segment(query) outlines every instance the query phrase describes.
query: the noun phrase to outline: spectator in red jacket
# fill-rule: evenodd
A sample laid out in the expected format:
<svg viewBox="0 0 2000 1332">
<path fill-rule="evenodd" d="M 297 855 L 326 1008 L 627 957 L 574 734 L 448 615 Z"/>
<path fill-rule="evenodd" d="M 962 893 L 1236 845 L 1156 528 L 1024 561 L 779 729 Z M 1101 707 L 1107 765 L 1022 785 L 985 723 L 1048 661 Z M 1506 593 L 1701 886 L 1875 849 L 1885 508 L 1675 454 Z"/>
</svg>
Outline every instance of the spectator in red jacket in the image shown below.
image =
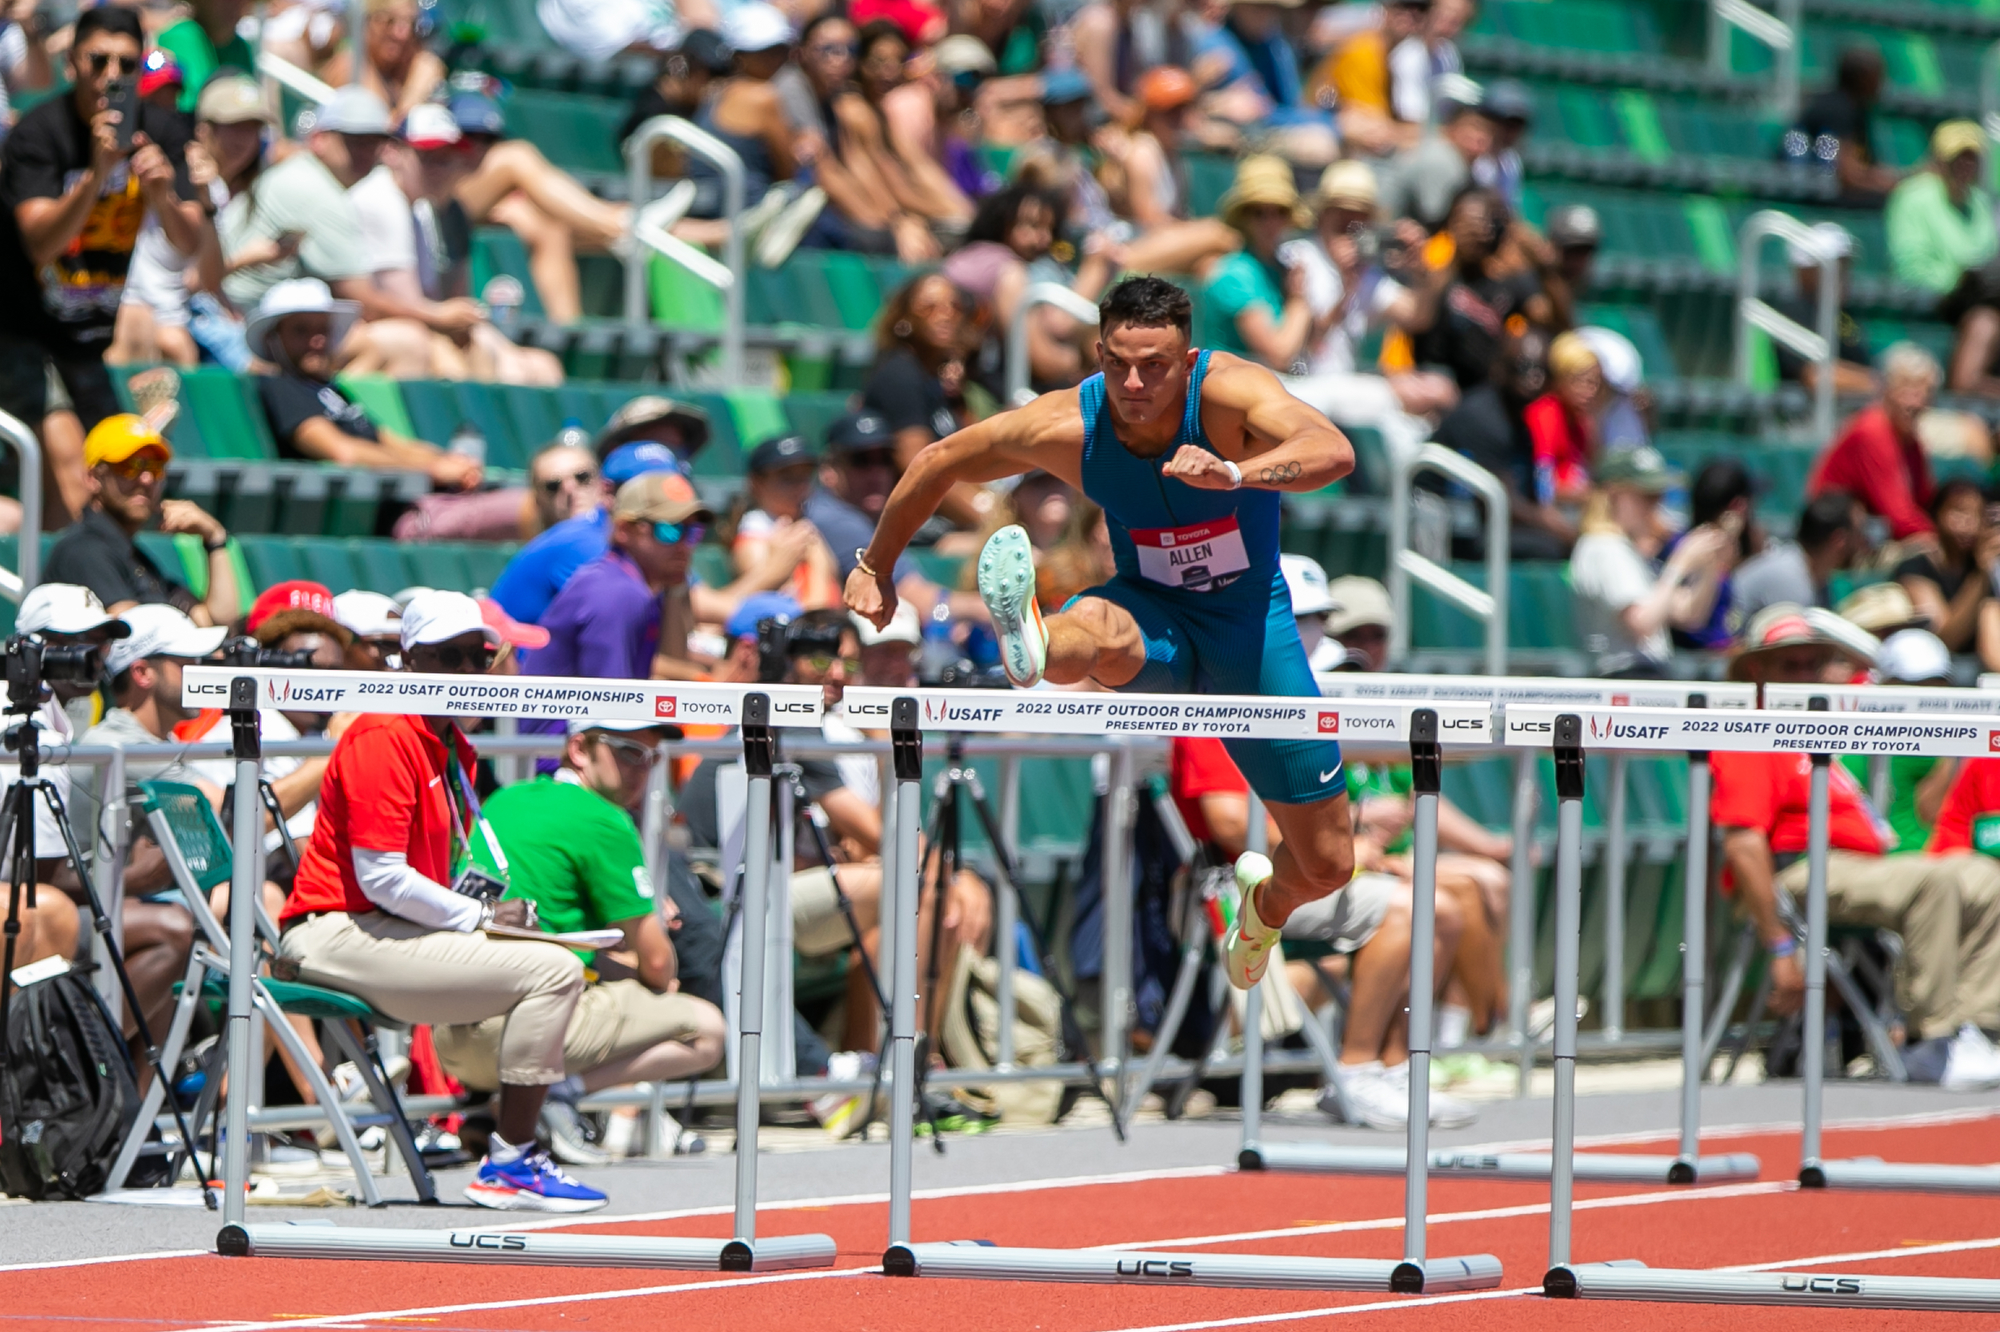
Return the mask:
<svg viewBox="0 0 2000 1332">
<path fill-rule="evenodd" d="M 1875 813 L 1846 767 L 1836 762 L 1829 771 L 1827 894 L 1829 920 L 1835 923 L 1894 930 L 1903 940 L 1894 986 L 1907 1031 L 1903 1055 L 1911 1080 L 1963 1091 L 2000 1085 L 2000 1057 L 1981 1029 L 2000 1026 L 2000 866 L 1988 856 L 1957 854 L 1935 854 L 1896 854 L 1896 835 Z M 1795 1012 L 1804 996 L 1803 944 L 1780 913 L 1779 894 L 1799 899 L 1806 888 L 1811 762 L 1802 752 L 1713 753 L 1711 819 L 1722 835 L 1724 874 L 1719 887 L 1734 896 L 1770 954 L 1773 1013 Z M 1768 606 L 1750 623 L 1730 670 L 1732 678 L 1758 683 L 1813 683 L 1827 678 L 1827 667 L 1850 650 L 1826 636 L 1797 604 Z"/>
<path fill-rule="evenodd" d="M 1941 378 L 1940 366 L 1931 354 L 1911 342 L 1892 345 L 1882 359 L 1882 400 L 1856 414 L 1815 464 L 1808 485 L 1808 495 L 1816 496 L 1828 490 L 1844 490 L 1858 497 L 1870 512 L 1886 518 L 1895 539 L 1935 549 L 1935 530 L 1927 509 L 1936 487 L 1916 429 L 1916 421 L 1930 405 Z"/>
</svg>

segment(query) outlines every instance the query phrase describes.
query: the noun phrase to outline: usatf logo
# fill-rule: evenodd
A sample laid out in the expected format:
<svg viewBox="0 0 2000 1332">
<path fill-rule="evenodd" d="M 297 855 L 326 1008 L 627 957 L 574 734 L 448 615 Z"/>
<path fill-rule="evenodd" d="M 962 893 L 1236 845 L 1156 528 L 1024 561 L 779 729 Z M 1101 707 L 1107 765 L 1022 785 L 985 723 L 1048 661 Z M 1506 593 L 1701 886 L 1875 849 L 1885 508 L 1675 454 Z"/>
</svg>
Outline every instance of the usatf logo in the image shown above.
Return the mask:
<svg viewBox="0 0 2000 1332">
<path fill-rule="evenodd" d="M 338 686 L 311 686 L 289 680 L 266 680 L 267 699 L 274 704 L 295 703 L 315 703 L 328 701 L 339 697 L 342 691 Z"/>
<path fill-rule="evenodd" d="M 1339 721 L 1340 714 L 1336 711 L 1319 711 L 1317 717 L 1317 732 L 1323 734 L 1337 734 L 1340 728 Z"/>
<path fill-rule="evenodd" d="M 676 716 L 678 703 L 676 696 L 656 696 L 655 703 L 655 711 L 656 717 L 665 718 L 672 718 Z"/>
<path fill-rule="evenodd" d="M 941 699 L 925 697 L 922 703 L 926 722 L 939 722 L 946 719 L 948 708 L 947 704 Z"/>
</svg>

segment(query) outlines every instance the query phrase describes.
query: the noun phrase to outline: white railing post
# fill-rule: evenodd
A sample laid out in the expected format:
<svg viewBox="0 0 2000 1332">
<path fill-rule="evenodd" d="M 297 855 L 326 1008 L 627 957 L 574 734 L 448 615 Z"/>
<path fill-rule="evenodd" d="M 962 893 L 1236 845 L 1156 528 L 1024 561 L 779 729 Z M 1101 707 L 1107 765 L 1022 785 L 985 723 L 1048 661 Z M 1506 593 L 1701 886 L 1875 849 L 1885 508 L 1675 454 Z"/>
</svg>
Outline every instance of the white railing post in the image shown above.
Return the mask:
<svg viewBox="0 0 2000 1332">
<path fill-rule="evenodd" d="M 1097 306 L 1063 285 L 1045 282 L 1032 284 L 1026 289 L 1008 332 L 1005 384 L 1007 406 L 1019 406 L 1036 396 L 1029 387 L 1031 378 L 1029 359 L 1028 334 L 1031 312 L 1039 305 L 1052 305 L 1081 322 L 1095 325 L 1098 319 Z"/>
<path fill-rule="evenodd" d="M 1510 540 L 1509 492 L 1499 478 L 1454 452 L 1437 444 L 1424 444 L 1392 463 L 1387 578 L 1395 621 L 1391 628 L 1391 659 L 1399 663 L 1407 658 L 1411 636 L 1411 579 L 1485 623 L 1485 672 L 1496 677 L 1506 674 L 1508 636 Z M 1436 562 L 1408 548 L 1413 479 L 1419 471 L 1437 472 L 1478 492 L 1485 504 L 1487 590 L 1479 589 Z"/>
<path fill-rule="evenodd" d="M 1817 365 L 1814 390 L 1813 431 L 1820 444 L 1831 439 L 1836 421 L 1835 372 L 1839 344 L 1837 330 L 1840 296 L 1841 258 L 1824 251 L 1816 231 L 1779 210 L 1762 210 L 1747 219 L 1738 235 L 1738 291 L 1734 355 L 1736 382 L 1748 386 L 1754 377 L 1754 347 L 1748 331 L 1753 327 Z M 1763 300 L 1759 293 L 1759 259 L 1762 243 L 1768 238 L 1780 238 L 1790 246 L 1815 256 L 1820 277 L 1815 331 L 1805 328 Z"/>
<path fill-rule="evenodd" d="M 1731 31 L 1739 30 L 1772 50 L 1775 64 L 1771 88 L 1771 108 L 1780 116 L 1790 118 L 1798 111 L 1802 52 L 1801 31 L 1801 0 L 1775 0 L 1775 15 L 1745 0 L 1709 0 L 1709 66 L 1715 74 L 1730 74 Z"/>
<path fill-rule="evenodd" d="M 39 441 L 28 426 L 6 412 L 0 412 L 0 435 L 14 446 L 20 460 L 20 500 L 22 515 L 17 558 L 18 583 L 12 582 L 0 569 L 0 594 L 18 601 L 39 582 L 40 535 L 43 517 L 43 481 L 42 452 Z"/>
<path fill-rule="evenodd" d="M 644 326 L 649 319 L 646 274 L 652 251 L 687 269 L 697 277 L 722 291 L 725 303 L 721 375 L 725 387 L 741 387 L 744 374 L 745 311 L 744 306 L 745 245 L 739 218 L 745 206 L 745 174 L 741 158 L 724 142 L 679 116 L 658 116 L 643 123 L 625 143 L 633 244 L 625 255 L 624 317 L 628 325 Z M 645 213 L 652 192 L 652 151 L 662 141 L 671 141 L 717 167 L 724 185 L 723 219 L 728 225 L 723 264 L 647 220 Z"/>
</svg>

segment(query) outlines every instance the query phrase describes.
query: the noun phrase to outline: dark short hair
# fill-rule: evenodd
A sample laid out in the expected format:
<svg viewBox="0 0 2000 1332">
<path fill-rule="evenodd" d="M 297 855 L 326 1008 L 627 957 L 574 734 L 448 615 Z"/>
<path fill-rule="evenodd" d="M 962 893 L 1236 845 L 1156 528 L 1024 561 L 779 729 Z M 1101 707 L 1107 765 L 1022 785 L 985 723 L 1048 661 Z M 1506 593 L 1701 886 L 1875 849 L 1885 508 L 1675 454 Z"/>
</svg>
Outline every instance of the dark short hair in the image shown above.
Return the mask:
<svg viewBox="0 0 2000 1332">
<path fill-rule="evenodd" d="M 1192 318 L 1191 300 L 1185 290 L 1171 282 L 1154 276 L 1136 276 L 1119 281 L 1104 295 L 1099 305 L 1099 334 L 1104 337 L 1117 325 L 1132 325 L 1142 327 L 1174 327 L 1186 338 L 1191 338 Z"/>
<path fill-rule="evenodd" d="M 128 37 L 143 47 L 144 43 L 139 16 L 135 10 L 112 4 L 104 4 L 83 11 L 75 20 L 71 41 L 72 49 L 81 46 L 86 39 L 99 32 Z"/>
<path fill-rule="evenodd" d="M 853 630 L 846 610 L 830 607 L 806 612 L 790 622 L 786 629 L 786 657 L 808 655 L 816 651 L 837 651 L 844 634 Z"/>
<path fill-rule="evenodd" d="M 1696 475 L 1690 493 L 1691 523 L 1697 525 L 1715 521 L 1737 501 L 1752 498 L 1755 488 L 1748 470 L 1735 458 L 1713 458 L 1704 464 Z"/>
<path fill-rule="evenodd" d="M 1949 503 L 1963 493 L 1969 493 L 1985 501 L 1985 492 L 1979 482 L 1967 476 L 1955 476 L 1940 483 L 1926 511 L 1935 521 Z"/>
<path fill-rule="evenodd" d="M 887 19 L 876 19 L 860 27 L 857 42 L 857 53 L 864 56 L 876 43 L 892 37 L 904 46 L 906 54 L 912 50 L 911 40 L 896 23 Z"/>
<path fill-rule="evenodd" d="M 1829 490 L 1811 500 L 1801 514 L 1797 530 L 1798 544 L 1807 551 L 1819 549 L 1835 536 L 1854 528 L 1853 506 L 1856 500 L 1850 493 L 1840 490 Z"/>
<path fill-rule="evenodd" d="M 1051 215 L 1051 232 L 1058 237 L 1062 234 L 1066 220 L 1067 201 L 1061 192 L 1044 188 L 1032 181 L 1021 180 L 981 199 L 966 232 L 967 242 L 984 241 L 1006 244 L 1020 212 L 1030 200 L 1039 202 Z"/>
</svg>

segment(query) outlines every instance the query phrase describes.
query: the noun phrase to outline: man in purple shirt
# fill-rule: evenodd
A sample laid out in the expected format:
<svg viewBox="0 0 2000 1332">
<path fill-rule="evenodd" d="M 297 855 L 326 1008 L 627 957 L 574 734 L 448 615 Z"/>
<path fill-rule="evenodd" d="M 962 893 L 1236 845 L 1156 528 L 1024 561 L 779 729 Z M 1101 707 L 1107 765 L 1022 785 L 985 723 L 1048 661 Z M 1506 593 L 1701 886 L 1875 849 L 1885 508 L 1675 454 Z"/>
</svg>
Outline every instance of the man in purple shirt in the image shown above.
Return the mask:
<svg viewBox="0 0 2000 1332">
<path fill-rule="evenodd" d="M 581 566 L 543 614 L 541 625 L 551 635 L 548 645 L 530 654 L 524 669 L 538 676 L 650 679 L 660 637 L 664 593 L 686 582 L 693 549 L 713 517 L 682 474 L 656 470 L 631 479 L 619 488 L 610 515 L 610 546 L 603 555 Z"/>
</svg>

